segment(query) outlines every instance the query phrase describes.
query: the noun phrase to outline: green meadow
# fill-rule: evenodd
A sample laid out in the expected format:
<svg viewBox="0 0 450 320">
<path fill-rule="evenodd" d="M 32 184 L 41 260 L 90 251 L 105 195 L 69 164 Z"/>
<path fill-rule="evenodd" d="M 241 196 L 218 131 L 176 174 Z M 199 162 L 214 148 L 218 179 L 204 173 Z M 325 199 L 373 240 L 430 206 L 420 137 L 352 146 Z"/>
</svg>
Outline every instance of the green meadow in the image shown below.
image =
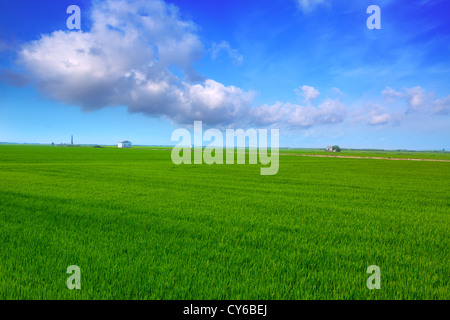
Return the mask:
<svg viewBox="0 0 450 320">
<path fill-rule="evenodd" d="M 415 151 L 400 150 L 396 151 L 374 150 L 344 150 L 339 153 L 334 153 L 328 152 L 323 149 L 287 149 L 285 150 L 280 150 L 281 153 L 294 154 L 316 155 L 337 156 L 345 156 L 368 157 L 377 157 L 401 159 L 420 159 L 443 160 L 450 160 L 450 152 L 424 151 L 423 152 Z"/>
<path fill-rule="evenodd" d="M 0 145 L 0 299 L 327 299 L 450 299 L 449 275 L 450 219 L 450 162 L 302 157 L 281 154 L 278 175 L 260 176 L 260 165 L 173 165 L 170 150 L 162 148 L 137 148 L 133 149 L 7 145 Z M 81 269 L 81 290 L 68 290 L 66 268 L 75 264 Z M 366 271 L 371 264 L 381 268 L 381 289 L 369 290 L 365 284 L 369 276 Z M 448 154 L 427 154 L 423 158 L 449 159 Z M 378 155 L 381 153 L 350 151 L 349 155 Z"/>
</svg>

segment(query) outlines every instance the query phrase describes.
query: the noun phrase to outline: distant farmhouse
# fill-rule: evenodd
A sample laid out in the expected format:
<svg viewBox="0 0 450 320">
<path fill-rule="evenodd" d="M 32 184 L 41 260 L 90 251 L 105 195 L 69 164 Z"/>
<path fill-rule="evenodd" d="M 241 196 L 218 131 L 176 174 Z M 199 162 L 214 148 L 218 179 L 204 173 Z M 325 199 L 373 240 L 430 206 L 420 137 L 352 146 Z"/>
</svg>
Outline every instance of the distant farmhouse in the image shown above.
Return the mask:
<svg viewBox="0 0 450 320">
<path fill-rule="evenodd" d="M 132 148 L 132 143 L 129 141 L 123 141 L 118 143 L 118 148 Z"/>
<path fill-rule="evenodd" d="M 327 151 L 330 152 L 339 152 L 341 151 L 340 147 L 336 145 L 333 146 L 329 145 L 331 146 L 327 146 Z"/>
</svg>

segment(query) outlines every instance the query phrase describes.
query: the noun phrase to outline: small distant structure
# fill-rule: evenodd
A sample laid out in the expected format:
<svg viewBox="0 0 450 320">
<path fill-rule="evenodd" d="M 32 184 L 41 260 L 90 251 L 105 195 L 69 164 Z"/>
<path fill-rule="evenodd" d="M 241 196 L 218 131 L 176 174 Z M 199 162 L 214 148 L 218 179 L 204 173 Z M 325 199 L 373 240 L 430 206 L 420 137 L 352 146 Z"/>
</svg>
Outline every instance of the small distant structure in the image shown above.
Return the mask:
<svg viewBox="0 0 450 320">
<path fill-rule="evenodd" d="M 132 143 L 129 141 L 122 141 L 118 143 L 118 148 L 132 148 Z"/>
<path fill-rule="evenodd" d="M 71 135 L 71 145 L 73 145 L 73 135 Z"/>
<path fill-rule="evenodd" d="M 330 152 L 340 152 L 341 150 L 339 146 L 335 145 L 331 146 L 332 145 L 328 146 L 327 147 L 327 151 Z"/>
</svg>

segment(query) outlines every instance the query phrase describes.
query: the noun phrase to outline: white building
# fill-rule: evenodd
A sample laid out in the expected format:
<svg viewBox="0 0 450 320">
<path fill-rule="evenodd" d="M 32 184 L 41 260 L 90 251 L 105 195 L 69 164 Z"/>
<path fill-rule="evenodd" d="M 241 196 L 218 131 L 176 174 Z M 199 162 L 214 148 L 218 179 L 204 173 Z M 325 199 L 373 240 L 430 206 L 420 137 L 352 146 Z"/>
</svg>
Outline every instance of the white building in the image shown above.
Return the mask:
<svg viewBox="0 0 450 320">
<path fill-rule="evenodd" d="M 132 143 L 129 141 L 123 141 L 118 143 L 118 148 L 132 148 Z"/>
<path fill-rule="evenodd" d="M 331 146 L 331 144 L 329 147 L 328 145 L 326 150 L 329 152 L 340 152 L 341 150 L 339 146 L 335 145 Z"/>
</svg>

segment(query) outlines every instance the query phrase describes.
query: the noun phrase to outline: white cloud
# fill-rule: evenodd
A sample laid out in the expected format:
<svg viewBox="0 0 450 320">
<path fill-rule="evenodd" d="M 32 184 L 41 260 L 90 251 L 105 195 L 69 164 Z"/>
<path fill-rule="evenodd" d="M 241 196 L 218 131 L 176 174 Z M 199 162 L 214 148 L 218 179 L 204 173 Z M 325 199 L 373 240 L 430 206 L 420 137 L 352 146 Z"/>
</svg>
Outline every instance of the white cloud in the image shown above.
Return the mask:
<svg viewBox="0 0 450 320">
<path fill-rule="evenodd" d="M 364 106 L 359 108 L 355 111 L 351 113 L 351 121 L 355 123 L 364 123 L 368 125 L 375 126 L 385 125 L 393 120 L 393 116 L 385 111 L 385 107 L 377 104 L 367 104 Z"/>
<path fill-rule="evenodd" d="M 251 105 L 253 94 L 232 86 L 225 86 L 212 80 L 205 80 L 197 74 L 192 64 L 202 56 L 203 46 L 196 33 L 196 26 L 191 22 L 181 20 L 177 8 L 158 0 L 144 1 L 109 0 L 95 3 L 92 13 L 93 26 L 89 32 L 75 32 L 57 31 L 24 45 L 19 53 L 20 61 L 32 82 L 44 93 L 56 100 L 69 104 L 81 106 L 85 110 L 93 110 L 108 106 L 126 105 L 130 112 L 140 112 L 153 116 L 165 116 L 180 123 L 189 122 L 193 119 L 201 119 L 212 124 L 231 121 Z M 186 76 L 180 79 L 169 70 L 170 65 L 176 67 Z"/>
<path fill-rule="evenodd" d="M 432 103 L 432 110 L 434 114 L 445 115 L 450 114 L 450 95 L 447 97 L 446 97 L 436 100 Z"/>
<path fill-rule="evenodd" d="M 244 122 L 251 124 L 275 124 L 308 127 L 318 124 L 330 124 L 342 121 L 345 113 L 345 107 L 336 100 L 328 100 L 315 108 L 309 103 L 321 94 L 313 87 L 303 86 L 301 94 L 309 104 L 305 107 L 285 103 L 251 108 L 255 93 L 232 86 L 226 86 L 211 79 L 202 79 L 193 68 L 193 63 L 202 56 L 203 46 L 197 35 L 195 23 L 181 19 L 177 8 L 160 0 L 145 1 L 107 0 L 102 2 L 95 2 L 91 12 L 92 28 L 86 32 L 56 31 L 24 45 L 19 52 L 20 62 L 27 72 L 27 77 L 39 90 L 53 99 L 71 105 L 78 105 L 87 111 L 98 109 L 108 106 L 126 106 L 131 113 L 139 112 L 151 116 L 164 116 L 180 124 L 191 123 L 195 120 L 202 120 L 210 125 Z M 224 49 L 235 62 L 242 62 L 242 56 L 225 41 L 214 46 L 212 54 L 216 56 Z M 169 70 L 174 66 L 186 76 L 181 78 Z"/>
<path fill-rule="evenodd" d="M 228 42 L 224 41 L 220 42 L 222 43 L 216 44 L 218 43 L 213 43 L 211 51 L 211 55 L 213 59 L 216 59 L 220 53 L 220 52 L 225 51 L 232 60 L 235 65 L 242 65 L 243 61 L 243 57 L 239 52 L 238 50 L 232 48 Z"/>
<path fill-rule="evenodd" d="M 266 105 L 254 108 L 250 111 L 251 116 L 257 124 L 267 125 L 282 124 L 287 124 L 294 127 L 300 127 L 304 128 L 317 125 L 334 124 L 344 121 L 346 113 L 346 106 L 337 100 L 332 100 L 330 99 L 320 104 L 318 107 L 310 106 L 304 106 L 287 103 L 278 102 L 271 106 Z"/>
<path fill-rule="evenodd" d="M 279 124 L 285 122 L 285 118 L 290 114 L 291 110 L 282 102 L 278 102 L 271 106 L 267 105 L 263 105 L 255 108 L 253 108 L 249 111 L 250 116 L 257 125 L 270 125 Z"/>
<path fill-rule="evenodd" d="M 373 125 L 382 125 L 387 123 L 391 120 L 391 116 L 389 114 L 385 113 L 381 114 L 375 114 L 371 116 L 368 122 L 368 124 Z"/>
<path fill-rule="evenodd" d="M 403 95 L 403 93 L 397 91 L 389 87 L 386 87 L 382 92 L 383 96 L 385 97 L 385 101 L 387 102 L 391 102 L 394 101 L 395 98 L 402 97 Z"/>
<path fill-rule="evenodd" d="M 246 113 L 254 98 L 254 92 L 246 92 L 239 88 L 232 86 L 226 86 L 213 80 L 208 79 L 204 84 L 197 84 L 192 86 L 188 86 L 182 95 L 181 100 L 185 105 L 181 109 L 179 114 L 173 117 L 177 122 L 187 121 L 191 123 L 195 120 L 204 119 L 210 123 L 232 123 L 240 120 Z"/>
<path fill-rule="evenodd" d="M 418 86 L 411 88 L 403 88 L 403 92 L 397 91 L 389 87 L 387 87 L 381 92 L 384 96 L 385 101 L 389 103 L 393 102 L 397 98 L 401 98 L 405 99 L 408 105 L 408 111 L 413 113 L 418 111 L 422 108 L 426 106 L 427 99 L 427 95 L 424 89 Z"/>
<path fill-rule="evenodd" d="M 305 85 L 295 91 L 304 98 L 306 106 L 280 102 L 275 104 L 252 107 L 255 93 L 233 86 L 227 86 L 211 79 L 205 79 L 196 72 L 193 65 L 205 53 L 194 22 L 182 20 L 177 8 L 160 0 L 107 0 L 94 3 L 91 13 L 92 26 L 89 31 L 55 31 L 23 45 L 18 54 L 20 63 L 26 72 L 23 77 L 16 73 L 3 71 L 0 76 L 12 84 L 21 85 L 28 81 L 35 85 L 40 91 L 55 100 L 72 105 L 77 105 L 87 111 L 113 106 L 126 106 L 131 113 L 139 112 L 151 116 L 163 116 L 181 124 L 191 123 L 195 120 L 202 120 L 209 125 L 240 123 L 245 122 L 250 125 L 274 125 L 307 128 L 317 125 L 337 124 L 347 120 L 347 107 L 338 99 L 329 99 L 314 107 L 313 102 L 321 95 L 318 89 Z M 409 112 L 422 112 L 426 110 L 435 114 L 449 114 L 450 97 L 429 102 L 429 96 L 422 87 L 407 88 L 399 92 L 388 87 L 382 92 L 388 102 L 398 98 L 407 102 Z M 392 121 L 393 116 L 382 107 L 360 113 L 360 120 L 369 125 L 381 125 Z M 223 50 L 236 62 L 242 61 L 242 56 L 226 42 L 213 45 L 212 56 L 217 57 Z M 312 1 L 299 1 L 306 7 L 314 5 Z M 176 68 L 183 76 L 175 75 L 172 68 Z M 336 90 L 339 96 L 343 94 Z"/>
<path fill-rule="evenodd" d="M 295 93 L 299 96 L 303 96 L 306 101 L 311 101 L 316 99 L 319 97 L 320 93 L 318 90 L 313 87 L 305 85 L 304 84 L 301 88 L 301 91 L 297 89 L 296 88 Z"/>
<path fill-rule="evenodd" d="M 415 112 L 425 105 L 426 97 L 426 95 L 425 90 L 418 86 L 417 87 L 406 89 L 406 99 L 407 99 L 410 111 Z"/>
<path fill-rule="evenodd" d="M 406 112 L 412 114 L 416 113 L 421 114 L 427 113 L 437 115 L 445 115 L 449 113 L 450 105 L 450 96 L 442 98 L 435 100 L 433 100 L 434 93 L 428 93 L 420 86 L 410 88 L 403 88 L 402 92 L 393 89 L 389 87 L 382 91 L 382 95 L 383 94 L 387 103 L 392 103 L 396 98 L 400 98 L 406 102 L 407 108 Z"/>
</svg>

